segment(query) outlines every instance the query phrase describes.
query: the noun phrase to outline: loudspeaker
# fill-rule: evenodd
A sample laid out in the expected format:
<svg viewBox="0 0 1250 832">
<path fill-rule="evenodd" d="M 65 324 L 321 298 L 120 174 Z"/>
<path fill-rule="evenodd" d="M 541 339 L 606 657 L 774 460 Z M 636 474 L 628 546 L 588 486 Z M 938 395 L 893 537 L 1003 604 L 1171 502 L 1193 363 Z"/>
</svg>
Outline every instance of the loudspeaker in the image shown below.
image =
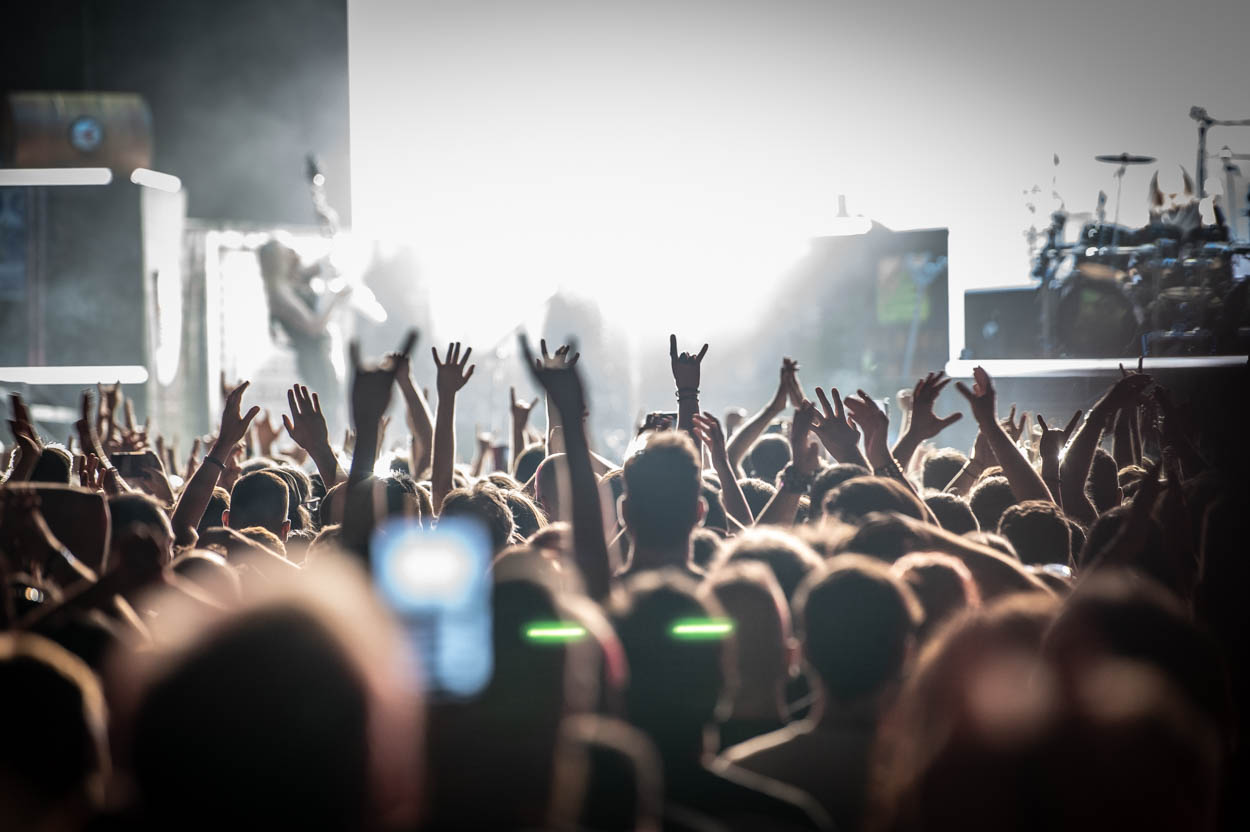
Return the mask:
<svg viewBox="0 0 1250 832">
<path fill-rule="evenodd" d="M 967 359 L 1037 358 L 1041 356 L 1041 308 L 1039 290 L 1031 286 L 972 290 L 965 291 L 965 347 L 961 357 Z"/>
<path fill-rule="evenodd" d="M 122 178 L 128 178 L 135 168 L 152 168 L 152 117 L 147 105 L 138 94 L 121 93 L 17 92 L 5 96 L 0 114 L 0 158 L 6 166 L 24 168 L 81 167 L 111 167 Z"/>
</svg>

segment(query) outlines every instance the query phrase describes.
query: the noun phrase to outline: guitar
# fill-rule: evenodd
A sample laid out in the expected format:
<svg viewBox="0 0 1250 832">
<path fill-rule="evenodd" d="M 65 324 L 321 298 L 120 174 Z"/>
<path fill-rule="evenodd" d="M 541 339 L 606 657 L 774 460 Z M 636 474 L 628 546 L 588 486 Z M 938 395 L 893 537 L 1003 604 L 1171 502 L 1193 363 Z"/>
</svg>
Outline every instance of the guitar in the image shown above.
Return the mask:
<svg viewBox="0 0 1250 832">
<path fill-rule="evenodd" d="M 318 294 L 339 294 L 345 291 L 351 291 L 347 302 L 353 310 L 372 323 L 379 324 L 387 321 L 387 313 L 358 272 L 347 273 L 337 267 L 332 254 L 309 266 L 305 273 L 306 278 L 319 275 L 323 278 L 324 288 Z M 306 157 L 306 173 L 313 209 L 323 236 L 329 238 L 333 247 L 341 232 L 339 213 L 329 204 L 325 189 L 326 179 L 316 155 L 309 153 Z"/>
</svg>

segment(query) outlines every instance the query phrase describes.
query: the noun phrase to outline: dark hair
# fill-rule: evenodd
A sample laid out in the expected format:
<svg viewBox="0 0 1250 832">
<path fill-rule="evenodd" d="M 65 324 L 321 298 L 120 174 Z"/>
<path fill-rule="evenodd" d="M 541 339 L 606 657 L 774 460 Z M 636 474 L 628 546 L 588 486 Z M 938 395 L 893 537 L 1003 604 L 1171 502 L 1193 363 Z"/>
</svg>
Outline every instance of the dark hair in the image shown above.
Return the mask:
<svg viewBox="0 0 1250 832">
<path fill-rule="evenodd" d="M 924 498 L 924 502 L 937 519 L 942 528 L 955 534 L 964 534 L 968 532 L 979 530 L 979 525 L 968 502 L 960 496 L 953 494 L 939 491 L 930 494 Z"/>
<path fill-rule="evenodd" d="M 922 483 L 923 488 L 943 491 L 958 474 L 968 462 L 967 456 L 960 451 L 950 448 L 942 448 L 932 453 L 926 457 L 923 464 Z"/>
<path fill-rule="evenodd" d="M 1114 457 L 1103 448 L 1096 448 L 1086 484 L 1086 491 L 1098 511 L 1103 513 L 1118 504 L 1119 489 L 1118 470 Z"/>
<path fill-rule="evenodd" d="M 243 475 L 232 487 L 230 501 L 230 528 L 239 530 L 253 526 L 259 526 L 279 535 L 288 513 L 290 491 L 284 479 L 273 471 L 261 470 Z"/>
<path fill-rule="evenodd" d="M 520 483 L 525 484 L 532 479 L 540 464 L 546 456 L 546 450 L 544 445 L 540 443 L 535 443 L 524 448 L 517 456 L 513 465 L 513 474 Z"/>
<path fill-rule="evenodd" d="M 694 444 L 684 432 L 664 431 L 652 434 L 642 449 L 627 460 L 624 466 L 625 489 L 624 520 L 631 537 L 642 545 L 671 545 L 687 541 L 698 522 L 698 504 L 701 493 L 701 467 Z"/>
<path fill-rule="evenodd" d="M 895 562 L 892 568 L 893 574 L 901 579 L 912 590 L 924 611 L 923 621 L 918 630 L 919 640 L 926 641 L 941 623 L 963 609 L 980 606 L 980 592 L 967 566 L 961 561 L 949 555 L 937 553 L 917 553 L 907 555 Z"/>
<path fill-rule="evenodd" d="M 759 517 L 776 492 L 776 486 L 757 478 L 746 478 L 738 480 L 739 486 L 750 509 L 753 517 Z"/>
<path fill-rule="evenodd" d="M 772 484 L 780 472 L 791 460 L 791 450 L 789 441 L 785 437 L 775 434 L 766 434 L 758 439 L 751 447 L 746 457 L 747 467 L 754 476 Z"/>
<path fill-rule="evenodd" d="M 501 490 L 488 482 L 482 481 L 469 488 L 454 489 L 445 497 L 440 515 L 440 520 L 452 517 L 469 517 L 480 521 L 489 533 L 492 546 L 492 553 L 497 553 L 508 545 L 515 530 L 513 515 Z"/>
<path fill-rule="evenodd" d="M 728 532 L 729 525 L 720 489 L 702 480 L 700 492 L 707 505 L 707 509 L 702 523 L 704 527 Z"/>
<path fill-rule="evenodd" d="M 893 480 L 874 476 L 853 478 L 844 482 L 826 495 L 823 504 L 823 512 L 830 517 L 854 524 L 873 512 L 895 512 L 924 521 L 927 517 L 924 506 L 918 497 L 901 484 Z"/>
<path fill-rule="evenodd" d="M 856 555 L 839 555 L 828 562 L 804 582 L 795 599 L 795 604 L 804 654 L 817 673 L 828 696 L 837 701 L 849 702 L 873 695 L 901 677 L 909 643 L 921 621 L 921 607 L 909 588 L 882 563 Z"/>
<path fill-rule="evenodd" d="M 717 564 L 745 561 L 760 561 L 770 567 L 787 600 L 791 602 L 799 586 L 808 574 L 820 566 L 821 560 L 814 550 L 792 535 L 779 529 L 761 528 L 752 528 L 731 539 L 724 548 Z"/>
<path fill-rule="evenodd" d="M 853 478 L 870 476 L 871 472 L 863 466 L 853 463 L 837 463 L 820 471 L 814 479 L 809 491 L 811 505 L 809 518 L 813 523 L 823 517 L 823 502 L 826 495 L 832 490 L 843 483 Z"/>
<path fill-rule="evenodd" d="M 1079 569 L 1089 566 L 1095 556 L 1113 540 L 1128 520 L 1130 507 L 1122 504 L 1102 513 L 1088 530 L 1084 545 L 1080 550 L 1073 553 L 1075 567 Z"/>
<path fill-rule="evenodd" d="M 523 492 L 513 489 L 500 489 L 500 493 L 510 509 L 514 522 L 516 534 L 523 538 L 529 537 L 548 525 L 548 519 L 540 507 Z"/>
<path fill-rule="evenodd" d="M 1040 565 L 1049 563 L 1068 564 L 1070 556 L 1070 533 L 1067 521 L 1061 510 L 1053 502 L 1041 500 L 1028 500 L 1009 507 L 1000 518 L 998 532 L 1012 543 L 1021 562 Z"/>
<path fill-rule="evenodd" d="M 72 472 L 72 455 L 65 449 L 55 445 L 48 445 L 43 448 L 29 477 L 29 481 L 63 484 L 70 484 Z"/>
<path fill-rule="evenodd" d="M 692 546 L 691 559 L 695 566 L 705 570 L 709 569 L 719 557 L 722 547 L 722 539 L 720 535 L 708 528 L 704 527 L 696 529 L 692 537 Z"/>
<path fill-rule="evenodd" d="M 999 521 L 1006 509 L 1015 504 L 1016 499 L 1007 479 L 1002 476 L 991 476 L 977 483 L 973 488 L 969 496 L 969 504 L 982 530 L 989 531 L 997 530 Z"/>
<path fill-rule="evenodd" d="M 145 527 L 154 538 L 168 537 L 172 543 L 172 532 L 165 509 L 151 496 L 138 492 L 127 492 L 109 497 L 108 504 L 110 519 L 110 547 L 116 547 L 126 535 Z"/>
<path fill-rule="evenodd" d="M 198 524 L 197 533 L 202 536 L 207 529 L 222 526 L 222 513 L 230 508 L 230 492 L 220 486 L 215 486 L 211 495 L 207 507 Z"/>
</svg>

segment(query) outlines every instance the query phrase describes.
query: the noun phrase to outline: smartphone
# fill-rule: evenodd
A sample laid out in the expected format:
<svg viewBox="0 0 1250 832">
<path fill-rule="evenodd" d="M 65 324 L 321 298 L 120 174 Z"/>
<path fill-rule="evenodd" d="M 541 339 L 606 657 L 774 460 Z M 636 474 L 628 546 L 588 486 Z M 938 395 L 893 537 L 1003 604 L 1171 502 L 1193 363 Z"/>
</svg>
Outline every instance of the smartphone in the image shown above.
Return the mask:
<svg viewBox="0 0 1250 832">
<path fill-rule="evenodd" d="M 674 429 L 678 421 L 678 413 L 674 411 L 662 412 L 664 411 L 653 411 L 645 415 L 644 421 L 638 433 L 650 431 Z"/>
<path fill-rule="evenodd" d="M 400 620 L 416 658 L 427 695 L 438 701 L 460 701 L 477 695 L 491 679 L 493 664 L 490 564 L 491 548 L 488 532 L 482 524 L 467 518 L 445 518 L 433 529 L 423 529 L 415 518 L 397 518 L 385 523 L 371 537 L 371 578 L 376 591 Z"/>
<path fill-rule="evenodd" d="M 133 477 L 138 478 L 146 475 L 147 469 L 156 469 L 159 473 L 164 470 L 157 455 L 153 450 L 137 452 L 122 452 L 110 454 L 108 459 L 124 480 Z"/>
</svg>

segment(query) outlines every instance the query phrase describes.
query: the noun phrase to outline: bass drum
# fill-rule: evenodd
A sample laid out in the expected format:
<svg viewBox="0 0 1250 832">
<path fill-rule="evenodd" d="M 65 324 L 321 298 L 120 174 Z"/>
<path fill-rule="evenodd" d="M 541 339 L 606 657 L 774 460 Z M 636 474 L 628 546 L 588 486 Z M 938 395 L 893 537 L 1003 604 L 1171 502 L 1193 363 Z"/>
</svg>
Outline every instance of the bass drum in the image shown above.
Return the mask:
<svg viewBox="0 0 1250 832">
<path fill-rule="evenodd" d="M 1055 315 L 1055 340 L 1063 357 L 1076 358 L 1124 357 L 1138 354 L 1139 321 L 1133 304 L 1117 281 L 1093 279 L 1077 274 L 1060 288 Z"/>
</svg>

